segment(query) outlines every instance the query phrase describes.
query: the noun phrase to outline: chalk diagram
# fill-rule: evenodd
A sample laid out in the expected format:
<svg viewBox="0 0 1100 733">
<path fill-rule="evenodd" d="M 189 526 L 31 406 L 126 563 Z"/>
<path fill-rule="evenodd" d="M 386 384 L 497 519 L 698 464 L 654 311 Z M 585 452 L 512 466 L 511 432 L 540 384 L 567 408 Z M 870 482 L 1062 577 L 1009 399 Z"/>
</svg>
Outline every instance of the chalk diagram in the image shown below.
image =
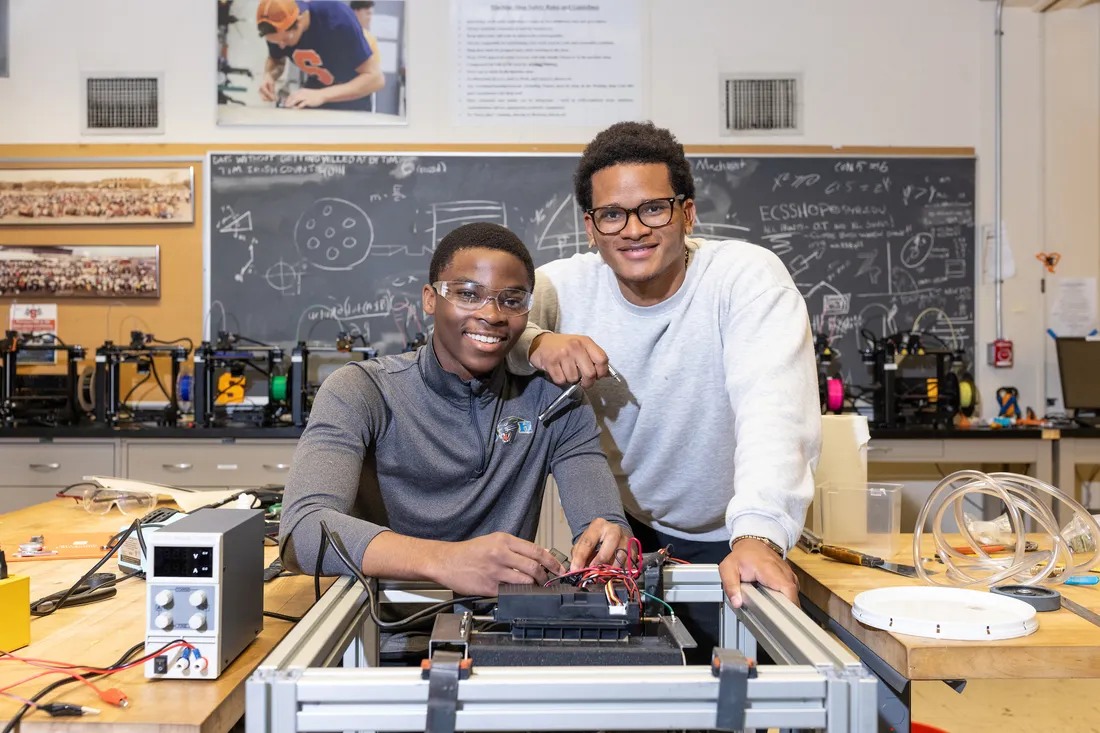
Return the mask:
<svg viewBox="0 0 1100 733">
<path fill-rule="evenodd" d="M 264 276 L 265 281 L 273 289 L 282 293 L 297 295 L 301 295 L 301 282 L 305 269 L 305 265 L 296 266 L 288 263 L 280 258 L 277 262 L 268 268 Z"/>
<path fill-rule="evenodd" d="M 903 245 L 900 255 L 901 262 L 905 267 L 914 268 L 922 266 L 932 254 L 935 244 L 933 235 L 924 231 L 913 236 Z"/>
<path fill-rule="evenodd" d="M 239 272 L 234 275 L 234 279 L 238 282 L 244 282 L 244 275 L 251 273 L 253 269 L 253 265 L 255 260 L 254 245 L 257 241 L 253 237 L 253 242 L 248 245 L 249 257 L 247 263 L 243 266 Z"/>
<path fill-rule="evenodd" d="M 326 197 L 316 200 L 299 218 L 295 225 L 294 234 L 295 245 L 302 257 L 319 269 L 329 271 L 345 271 L 353 269 L 364 261 L 370 253 L 374 236 L 373 225 L 369 217 L 360 207 L 343 199 Z"/>
<path fill-rule="evenodd" d="M 506 207 L 503 202 L 484 200 L 460 200 L 433 204 L 430 208 L 431 222 L 426 231 L 430 238 L 429 251 L 433 251 L 439 240 L 449 232 L 464 224 L 480 221 L 496 223 L 506 227 L 508 224 Z"/>
<path fill-rule="evenodd" d="M 230 205 L 220 207 L 224 215 L 217 223 L 217 228 L 220 233 L 233 235 L 242 240 L 245 233 L 253 231 L 252 216 L 251 211 L 246 211 L 240 214 L 236 213 Z"/>
<path fill-rule="evenodd" d="M 536 241 L 536 251 L 557 250 L 561 258 L 571 249 L 576 253 L 587 249 L 588 237 L 584 224 L 584 216 L 573 195 L 567 195 L 558 204 L 556 196 L 550 199 L 546 207 L 535 212 L 535 222 L 539 223 L 545 219 L 545 224 Z M 547 219 L 545 212 L 549 209 L 554 209 Z"/>
</svg>

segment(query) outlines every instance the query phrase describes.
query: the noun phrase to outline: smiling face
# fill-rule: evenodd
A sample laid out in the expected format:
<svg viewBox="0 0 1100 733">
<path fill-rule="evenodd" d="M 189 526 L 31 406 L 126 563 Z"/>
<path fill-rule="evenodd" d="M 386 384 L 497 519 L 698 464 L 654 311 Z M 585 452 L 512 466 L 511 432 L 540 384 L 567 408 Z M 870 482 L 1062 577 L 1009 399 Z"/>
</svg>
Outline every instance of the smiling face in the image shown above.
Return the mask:
<svg viewBox="0 0 1100 733">
<path fill-rule="evenodd" d="M 693 227 L 695 210 L 691 199 L 672 204 L 671 220 L 663 226 L 646 226 L 634 212 L 629 214 L 624 228 L 616 234 L 602 234 L 596 227 L 591 215 L 585 214 L 585 223 L 589 237 L 595 240 L 603 258 L 613 270 L 627 299 L 639 305 L 650 305 L 670 297 L 684 280 L 685 237 Z M 592 175 L 592 208 L 618 206 L 627 209 L 638 207 L 645 202 L 675 197 L 667 166 L 659 163 L 621 164 L 602 169 Z"/>
<path fill-rule="evenodd" d="M 494 299 L 474 308 L 458 305 L 443 297 L 430 285 L 425 285 L 422 295 L 424 312 L 434 317 L 433 345 L 442 368 L 466 380 L 487 375 L 502 363 L 523 332 L 528 320 L 527 314 L 509 317 L 501 312 Z M 481 285 L 493 291 L 516 289 L 530 292 L 532 287 L 525 264 L 516 256 L 508 252 L 483 247 L 456 250 L 449 264 L 438 273 L 438 280 L 448 282 L 463 281 L 471 284 L 470 289 L 460 288 L 458 292 L 473 300 L 473 285 Z"/>
</svg>

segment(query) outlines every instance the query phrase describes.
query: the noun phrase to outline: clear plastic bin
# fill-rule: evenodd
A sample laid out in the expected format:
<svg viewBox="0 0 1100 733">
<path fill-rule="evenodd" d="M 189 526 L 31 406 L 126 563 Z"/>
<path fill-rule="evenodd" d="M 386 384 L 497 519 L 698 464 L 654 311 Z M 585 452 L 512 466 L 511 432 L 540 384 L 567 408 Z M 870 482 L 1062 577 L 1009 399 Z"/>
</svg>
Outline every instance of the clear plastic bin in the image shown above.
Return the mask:
<svg viewBox="0 0 1100 733">
<path fill-rule="evenodd" d="M 821 485 L 819 493 L 822 520 L 821 535 L 823 543 L 847 548 L 889 560 L 901 550 L 901 528 L 902 484 L 890 483 L 873 483 L 851 486 L 826 483 Z"/>
</svg>

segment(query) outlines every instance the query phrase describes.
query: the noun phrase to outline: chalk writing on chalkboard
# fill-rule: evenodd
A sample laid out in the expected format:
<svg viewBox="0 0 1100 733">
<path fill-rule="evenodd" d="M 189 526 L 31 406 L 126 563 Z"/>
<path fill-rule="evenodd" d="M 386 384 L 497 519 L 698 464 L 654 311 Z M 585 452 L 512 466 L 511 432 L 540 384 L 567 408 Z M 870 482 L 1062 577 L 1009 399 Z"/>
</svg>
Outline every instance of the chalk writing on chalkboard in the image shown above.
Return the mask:
<svg viewBox="0 0 1100 733">
<path fill-rule="evenodd" d="M 288 347 L 299 341 L 331 343 L 339 331 L 363 337 L 382 353 L 398 353 L 418 333 L 430 333 L 432 325 L 420 306 L 431 257 L 439 240 L 461 224 L 482 220 L 508 226 L 528 244 L 536 265 L 589 251 L 584 215 L 571 192 L 576 155 L 452 155 L 215 153 L 208 164 L 212 217 L 208 228 L 207 299 L 223 303 L 246 337 Z M 926 336 L 972 352 L 974 335 L 975 236 L 974 199 L 975 164 L 972 158 L 912 158 L 691 156 L 697 218 L 693 236 L 706 240 L 744 239 L 770 250 L 783 262 L 806 300 L 813 330 L 830 338 L 849 383 L 866 381 L 859 357 L 864 331 L 877 336 L 912 328 L 915 318 Z"/>
</svg>

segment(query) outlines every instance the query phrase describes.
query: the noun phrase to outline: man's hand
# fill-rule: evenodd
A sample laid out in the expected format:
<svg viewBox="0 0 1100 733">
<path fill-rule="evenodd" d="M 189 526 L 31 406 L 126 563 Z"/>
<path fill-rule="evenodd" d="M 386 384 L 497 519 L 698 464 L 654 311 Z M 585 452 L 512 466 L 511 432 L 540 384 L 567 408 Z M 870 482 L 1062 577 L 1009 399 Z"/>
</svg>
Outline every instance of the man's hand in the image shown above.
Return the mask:
<svg viewBox="0 0 1100 733">
<path fill-rule="evenodd" d="M 288 96 L 284 104 L 284 108 L 312 108 L 319 107 L 327 101 L 323 90 L 318 89 L 300 88 Z"/>
<path fill-rule="evenodd" d="M 579 381 L 584 389 L 590 388 L 600 378 L 609 376 L 607 354 L 591 338 L 581 335 L 542 333 L 533 340 L 529 356 L 530 364 L 545 373 L 558 386 L 570 385 Z"/>
<path fill-rule="evenodd" d="M 275 77 L 270 73 L 265 73 L 260 84 L 258 90 L 262 100 L 269 102 L 274 102 L 276 98 L 275 93 Z"/>
<path fill-rule="evenodd" d="M 506 533 L 499 532 L 467 541 L 450 544 L 446 548 L 434 581 L 460 594 L 471 595 L 496 596 L 499 583 L 542 584 L 547 581 L 547 569 L 557 574 L 564 574 L 567 570 L 545 549 Z"/>
<path fill-rule="evenodd" d="M 588 527 L 577 541 L 572 550 L 571 565 L 569 571 L 573 572 L 597 564 L 612 564 L 618 549 L 627 549 L 627 541 L 631 535 L 624 527 L 601 518 L 596 518 Z"/>
<path fill-rule="evenodd" d="M 798 606 L 798 585 L 796 576 L 784 559 L 774 552 L 766 543 L 753 539 L 744 539 L 737 542 L 731 551 L 719 565 L 719 570 L 724 590 L 734 609 L 742 606 L 741 582 L 759 582 L 765 586 L 782 593 Z"/>
</svg>

